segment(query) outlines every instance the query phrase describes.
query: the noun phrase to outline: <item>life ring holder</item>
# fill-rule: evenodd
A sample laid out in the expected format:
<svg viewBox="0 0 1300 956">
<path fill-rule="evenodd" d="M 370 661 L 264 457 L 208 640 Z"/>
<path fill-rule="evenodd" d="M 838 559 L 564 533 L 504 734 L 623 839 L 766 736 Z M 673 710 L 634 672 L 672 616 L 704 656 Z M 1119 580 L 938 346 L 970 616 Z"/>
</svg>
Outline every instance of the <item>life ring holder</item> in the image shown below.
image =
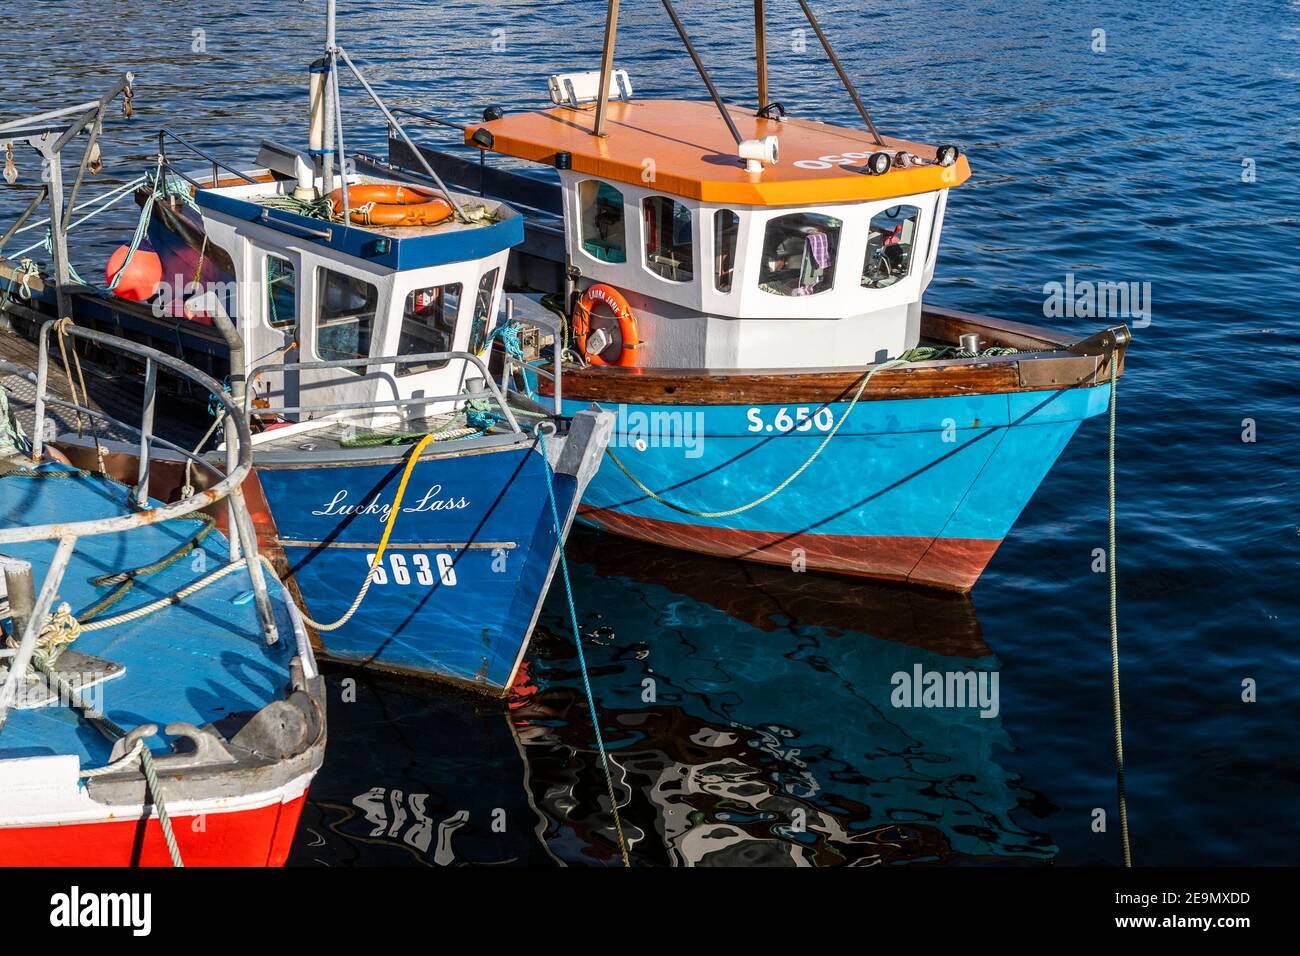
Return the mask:
<svg viewBox="0 0 1300 956">
<path fill-rule="evenodd" d="M 630 367 L 636 367 L 638 363 L 636 353 L 641 344 L 637 321 L 626 299 L 618 289 L 603 283 L 595 283 L 584 291 L 575 305 L 572 318 L 572 327 L 575 341 L 583 357 L 592 365 Z M 599 302 L 611 309 L 617 322 L 620 339 L 617 358 L 608 359 L 603 356 L 610 348 L 590 354 L 587 348 L 591 327 L 592 308 Z"/>
<path fill-rule="evenodd" d="M 449 200 L 439 193 L 405 184 L 390 183 L 348 185 L 348 199 L 351 210 L 351 221 L 356 224 L 370 226 L 434 226 L 446 221 L 453 215 L 454 210 Z M 329 195 L 335 215 L 341 215 L 343 211 L 343 190 L 341 186 Z"/>
</svg>

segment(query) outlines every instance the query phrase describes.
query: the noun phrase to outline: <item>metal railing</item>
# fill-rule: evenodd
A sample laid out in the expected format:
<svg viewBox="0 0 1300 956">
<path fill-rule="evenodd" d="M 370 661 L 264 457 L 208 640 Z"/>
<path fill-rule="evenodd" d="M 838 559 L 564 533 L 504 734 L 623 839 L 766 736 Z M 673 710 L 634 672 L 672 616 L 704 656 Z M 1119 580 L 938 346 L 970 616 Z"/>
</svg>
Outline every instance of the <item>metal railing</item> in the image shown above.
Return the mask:
<svg viewBox="0 0 1300 956">
<path fill-rule="evenodd" d="M 486 366 L 478 356 L 468 352 L 448 351 L 347 359 L 288 363 L 274 362 L 260 365 L 251 370 L 248 381 L 255 381 L 266 372 L 313 371 L 364 367 L 368 372 L 370 366 L 377 366 L 376 372 L 384 374 L 382 367 L 423 362 L 441 362 L 460 361 L 465 364 L 464 382 L 471 365 L 479 371 L 486 388 L 453 394 L 404 398 L 397 394 L 390 398 L 380 398 L 368 401 L 258 407 L 258 414 L 299 414 L 307 412 L 370 411 L 386 408 L 398 409 L 413 406 L 436 405 L 442 403 L 461 403 L 476 399 L 492 399 L 513 433 L 523 433 L 502 390 L 492 378 Z M 244 409 L 246 416 L 254 411 L 252 404 L 254 395 L 251 389 L 244 394 Z M 322 426 L 339 421 L 334 418 L 319 420 Z M 338 382 L 321 383 L 319 387 L 330 387 Z"/>
<path fill-rule="evenodd" d="M 522 373 L 532 372 L 553 381 L 552 412 L 557 416 L 562 415 L 562 378 L 563 358 L 562 354 L 563 322 L 558 315 L 548 312 L 544 315 L 515 315 L 513 300 L 507 297 L 505 324 L 513 323 L 526 324 L 550 333 L 553 337 L 552 356 L 552 370 L 549 372 L 539 366 L 520 361 L 516 363 L 515 357 L 510 354 L 503 341 L 497 340 L 503 357 L 503 365 L 501 386 L 503 391 L 507 389 L 512 365 L 518 364 Z"/>
<path fill-rule="evenodd" d="M 145 367 L 143 401 L 139 427 L 131 426 L 93 408 L 48 395 L 49 340 L 59 323 L 52 320 L 41 326 L 36 375 L 9 363 L 0 363 L 2 370 L 22 375 L 37 386 L 31 457 L 38 462 L 42 456 L 45 408 L 55 406 L 120 427 L 139 436 L 139 467 L 133 492 L 137 504 L 146 510 L 112 517 L 17 527 L 0 528 L 0 546 L 43 540 L 57 540 L 58 544 L 35 600 L 17 599 L 25 611 L 20 644 L 8 657 L 9 673 L 0 692 L 0 729 L 31 662 L 39 636 L 48 618 L 79 538 L 120 533 L 190 515 L 225 499 L 228 507 L 230 535 L 229 562 L 245 564 L 266 643 L 275 643 L 279 637 L 262 565 L 258 557 L 256 533 L 240 487 L 252 468 L 252 437 L 245 413 L 214 379 L 175 358 L 147 346 L 69 324 L 59 327 L 57 333 L 143 360 Z M 158 368 L 188 380 L 215 396 L 224 414 L 227 455 L 226 472 L 153 433 Z M 148 508 L 148 492 L 152 448 L 156 445 L 172 449 L 208 468 L 219 480 L 211 486 L 174 503 Z M 20 629 L 15 617 L 15 634 Z"/>
<path fill-rule="evenodd" d="M 257 182 L 244 173 L 221 161 L 204 149 L 195 145 L 167 128 L 160 128 L 158 132 L 158 156 L 164 169 L 172 172 L 179 176 L 197 189 L 206 187 L 187 174 L 176 168 L 167 155 L 166 144 L 169 138 L 177 144 L 212 165 L 212 177 L 211 186 L 215 186 L 220 181 L 219 172 L 224 170 L 245 183 L 253 184 Z"/>
</svg>

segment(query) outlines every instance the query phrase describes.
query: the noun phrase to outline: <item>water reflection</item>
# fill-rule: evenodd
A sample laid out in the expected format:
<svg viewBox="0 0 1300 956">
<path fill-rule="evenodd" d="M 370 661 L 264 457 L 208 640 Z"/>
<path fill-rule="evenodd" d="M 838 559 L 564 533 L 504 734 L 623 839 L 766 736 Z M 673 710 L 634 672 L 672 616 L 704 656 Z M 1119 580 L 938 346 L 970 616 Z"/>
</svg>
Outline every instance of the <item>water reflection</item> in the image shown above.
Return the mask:
<svg viewBox="0 0 1300 956">
<path fill-rule="evenodd" d="M 891 697 L 896 673 L 997 671 L 970 599 L 680 554 L 582 530 L 570 544 L 570 565 L 591 676 L 614 766 L 616 794 L 633 861 L 638 865 L 871 865 L 885 863 L 1035 863 L 1055 856 L 1049 837 L 1026 828 L 1045 803 L 1000 766 L 997 756 L 1011 746 L 999 716 L 981 717 L 978 707 L 896 707 Z M 506 714 L 488 704 L 367 678 L 356 704 L 331 705 L 331 754 L 296 852 L 297 862 L 544 863 L 619 865 L 611 815 L 561 594 L 553 594 Z"/>
</svg>

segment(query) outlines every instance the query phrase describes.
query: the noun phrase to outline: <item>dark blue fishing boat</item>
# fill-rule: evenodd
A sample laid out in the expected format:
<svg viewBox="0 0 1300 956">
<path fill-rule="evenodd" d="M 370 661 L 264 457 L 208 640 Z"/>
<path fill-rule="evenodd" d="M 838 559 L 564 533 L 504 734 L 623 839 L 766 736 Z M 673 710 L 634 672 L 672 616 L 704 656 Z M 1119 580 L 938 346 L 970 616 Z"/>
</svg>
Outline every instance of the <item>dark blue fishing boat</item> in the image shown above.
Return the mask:
<svg viewBox="0 0 1300 956">
<path fill-rule="evenodd" d="M 253 473 L 245 490 L 268 558 L 299 599 L 323 656 L 414 675 L 436 677 L 501 695 L 513 680 L 579 502 L 603 455 L 614 417 L 606 412 L 565 410 L 559 397 L 541 403 L 504 387 L 516 366 L 536 357 L 545 328 L 513 322 L 503 292 L 508 255 L 524 236 L 522 217 L 507 205 L 441 186 L 428 190 L 382 174 L 357 174 L 344 156 L 337 96 L 338 73 L 349 67 L 397 130 L 398 122 L 331 38 L 325 59 L 312 65 L 306 150 L 263 142 L 254 167 L 229 167 L 165 131 L 160 133 L 158 165 L 144 178 L 140 229 L 109 265 L 110 295 L 71 290 L 66 310 L 81 325 L 124 332 L 228 378 L 230 393 L 254 425 Z M 21 321 L 53 314 L 55 290 L 26 274 L 30 302 L 11 311 Z M 153 491 L 167 501 L 206 479 L 173 456 L 169 488 L 156 476 Z M 71 437 L 62 445 L 74 461 L 84 462 L 94 449 Z M 114 449 L 122 469 L 134 470 L 131 448 Z M 179 167 L 176 150 L 206 164 L 198 170 Z M 207 453 L 222 462 L 229 453 L 219 446 Z"/>
</svg>

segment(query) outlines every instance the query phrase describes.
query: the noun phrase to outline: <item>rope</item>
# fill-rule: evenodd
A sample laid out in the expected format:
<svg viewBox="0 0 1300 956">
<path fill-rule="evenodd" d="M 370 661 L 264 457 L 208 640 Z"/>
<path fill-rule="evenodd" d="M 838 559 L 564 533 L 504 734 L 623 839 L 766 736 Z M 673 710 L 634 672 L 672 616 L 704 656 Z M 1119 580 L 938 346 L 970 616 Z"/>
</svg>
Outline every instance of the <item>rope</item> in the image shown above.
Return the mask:
<svg viewBox="0 0 1300 956">
<path fill-rule="evenodd" d="M 352 603 L 346 612 L 333 623 L 323 624 L 312 619 L 304 610 L 302 614 L 304 621 L 319 632 L 327 632 L 337 630 L 348 622 L 361 605 L 375 577 L 375 573 L 381 562 L 401 507 L 407 485 L 422 452 L 434 439 L 432 434 L 427 434 L 413 447 L 398 485 L 392 507 L 390 511 L 376 552 L 365 579 Z M 259 554 L 259 558 L 266 567 L 278 577 L 278 573 L 265 555 Z"/>
<path fill-rule="evenodd" d="M 177 604 L 233 572 L 245 566 L 244 560 L 240 559 L 221 568 L 175 592 L 133 610 L 106 619 L 80 624 L 81 633 L 93 632 L 137 620 Z"/>
<path fill-rule="evenodd" d="M 613 451 L 607 447 L 606 454 L 623 474 L 641 491 L 654 500 L 680 513 L 703 518 L 717 518 L 733 516 L 753 508 L 769 500 L 782 491 L 812 465 L 840 429 L 858 402 L 868 383 L 878 372 L 920 360 L 911 358 L 911 351 L 898 358 L 876 365 L 867 372 L 848 406 L 838 420 L 809 457 L 781 482 L 763 495 L 743 505 L 730 509 L 715 511 L 704 511 L 688 508 L 670 501 L 656 493 L 632 474 Z"/>
<path fill-rule="evenodd" d="M 499 324 L 487 338 L 483 347 L 489 348 L 493 340 L 499 337 L 506 355 L 523 371 L 522 375 L 525 393 L 530 400 L 536 398 L 527 383 L 526 365 L 520 337 L 520 325 L 516 322 L 512 321 Z"/>
<path fill-rule="evenodd" d="M 710 512 L 692 509 L 672 502 L 653 491 L 631 473 L 611 448 L 606 447 L 606 454 L 623 474 L 643 493 L 652 499 L 677 512 L 701 518 L 720 518 L 733 516 L 751 509 L 769 500 L 783 490 L 813 464 L 840 429 L 860 399 L 868 383 L 879 372 L 917 362 L 956 358 L 994 357 L 1015 354 L 1020 350 L 1006 347 L 992 347 L 976 353 L 950 346 L 918 346 L 893 359 L 876 365 L 868 370 L 848 406 L 830 431 L 807 459 L 785 479 L 765 494 L 743 505 L 730 509 Z"/>
<path fill-rule="evenodd" d="M 12 299 L 15 281 L 19 282 L 19 296 L 25 301 L 29 301 L 33 295 L 30 285 L 31 280 L 40 276 L 40 268 L 31 258 L 22 258 L 18 267 L 12 270 L 8 280 L 0 308 L 6 307 Z"/>
<path fill-rule="evenodd" d="M 1113 370 L 1115 361 L 1112 356 L 1111 393 L 1109 407 L 1108 482 L 1109 501 L 1108 514 L 1108 546 L 1111 671 L 1113 702 L 1114 743 L 1116 764 L 1118 800 L 1124 867 L 1132 868 L 1132 859 L 1128 823 L 1121 712 L 1117 603 L 1116 526 L 1116 483 L 1115 454 L 1117 383 Z"/>
<path fill-rule="evenodd" d="M 109 774 L 121 772 L 129 767 L 138 758 L 143 746 L 143 741 L 139 739 L 128 753 L 118 760 L 97 768 L 83 770 L 79 773 L 82 778 L 90 779 Z"/>
<path fill-rule="evenodd" d="M 186 457 L 185 477 L 182 489 L 182 498 L 192 497 L 195 492 L 193 484 L 193 468 L 194 464 L 193 457 Z M 213 421 L 204 435 L 192 451 L 192 456 L 198 456 L 202 449 L 221 425 L 222 419 L 218 416 L 214 416 Z"/>
<path fill-rule="evenodd" d="M 65 375 L 72 393 L 74 403 L 90 408 L 90 400 L 81 365 L 74 344 L 72 354 L 78 378 L 74 382 L 69 365 L 66 345 L 67 329 L 75 325 L 70 317 L 61 317 L 56 324 L 59 347 Z M 106 475 L 105 454 L 99 440 L 99 428 L 97 419 L 92 417 L 91 421 L 100 475 Z M 81 413 L 77 410 L 76 414 L 78 437 L 82 435 Z M 77 392 L 77 380 L 80 383 L 80 398 Z"/>
<path fill-rule="evenodd" d="M 167 185 L 167 177 L 163 169 L 163 161 L 160 156 L 157 169 L 152 176 L 152 186 L 145 201 L 141 206 L 141 212 L 125 259 L 107 286 L 107 293 L 115 291 L 139 247 L 145 239 L 151 218 L 153 206 L 160 195 L 170 195 Z"/>
<path fill-rule="evenodd" d="M 310 218 L 341 222 L 341 218 L 334 215 L 332 202 L 328 196 L 312 200 L 299 199 L 289 195 L 268 197 L 258 201 L 271 208 L 299 214 Z"/>
<path fill-rule="evenodd" d="M 174 868 L 183 868 L 184 865 L 170 820 L 162 795 L 152 752 L 146 747 L 141 747 L 140 754 L 142 767 L 159 819 L 171 861 Z"/>
<path fill-rule="evenodd" d="M 33 661 L 49 665 L 53 665 L 63 651 L 75 641 L 83 631 L 83 627 L 73 615 L 68 603 L 61 603 L 43 624 L 34 644 Z M 7 637 L 6 645 L 11 648 L 19 648 L 22 636 L 15 633 Z"/>
<path fill-rule="evenodd" d="M 68 231 L 88 221 L 128 196 L 134 190 L 148 181 L 146 176 L 140 176 L 128 183 L 78 204 L 71 212 L 76 212 L 103 201 L 102 205 L 66 226 Z M 49 248 L 49 231 L 47 227 L 46 238 L 33 244 L 14 254 L 12 258 L 18 258 L 43 246 Z M 21 234 L 49 223 L 48 216 L 40 221 L 28 224 L 16 230 L 15 235 Z"/>
<path fill-rule="evenodd" d="M 557 535 L 557 546 L 562 577 L 566 595 L 569 615 L 587 702 L 593 725 L 596 743 L 604 774 L 619 848 L 624 868 L 631 866 L 608 757 L 601 732 L 599 715 L 590 683 L 566 558 L 564 536 L 554 493 L 550 463 L 546 453 L 545 439 L 542 428 L 538 427 L 536 431 L 545 468 L 548 496 Z"/>
<path fill-rule="evenodd" d="M 142 771 L 158 817 L 172 865 L 178 869 L 184 866 L 163 796 L 152 753 L 138 738 L 131 751 L 119 760 L 102 767 L 83 772 L 81 776 L 89 778 L 119 771 L 137 754 L 140 758 Z M 115 742 L 127 736 L 126 731 L 100 711 L 88 704 L 63 676 L 49 664 L 33 658 L 38 667 L 58 688 L 64 699 L 109 740 Z"/>
</svg>

